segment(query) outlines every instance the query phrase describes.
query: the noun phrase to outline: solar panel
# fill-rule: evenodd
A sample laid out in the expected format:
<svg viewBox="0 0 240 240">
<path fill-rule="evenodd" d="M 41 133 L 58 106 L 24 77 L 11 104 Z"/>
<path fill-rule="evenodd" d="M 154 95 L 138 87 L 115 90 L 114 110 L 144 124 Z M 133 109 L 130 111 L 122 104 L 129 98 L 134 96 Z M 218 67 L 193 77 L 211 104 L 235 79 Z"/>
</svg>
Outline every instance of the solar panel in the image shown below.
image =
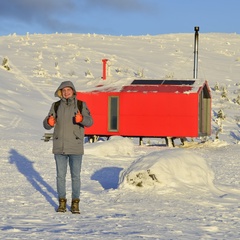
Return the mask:
<svg viewBox="0 0 240 240">
<path fill-rule="evenodd" d="M 130 84 L 133 85 L 193 85 L 195 82 L 195 80 L 135 80 Z"/>
</svg>

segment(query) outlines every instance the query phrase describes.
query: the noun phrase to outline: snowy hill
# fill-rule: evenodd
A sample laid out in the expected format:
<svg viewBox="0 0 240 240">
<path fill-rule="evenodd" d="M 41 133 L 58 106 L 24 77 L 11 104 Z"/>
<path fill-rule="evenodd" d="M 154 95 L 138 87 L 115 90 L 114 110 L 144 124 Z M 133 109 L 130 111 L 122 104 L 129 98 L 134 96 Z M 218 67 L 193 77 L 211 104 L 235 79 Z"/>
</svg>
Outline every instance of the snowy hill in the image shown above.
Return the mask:
<svg viewBox="0 0 240 240">
<path fill-rule="evenodd" d="M 240 194 L 239 187 L 240 179 L 239 175 L 240 83 L 238 74 L 240 67 L 240 37 L 236 34 L 199 34 L 199 52 L 198 77 L 207 80 L 211 88 L 212 100 L 212 134 L 205 143 L 199 143 L 202 139 L 189 139 L 189 143 L 185 147 L 167 148 L 161 139 L 144 139 L 144 146 L 138 146 L 136 140 L 116 137 L 109 140 L 85 145 L 86 152 L 82 172 L 81 216 L 55 213 L 57 203 L 55 181 L 55 165 L 51 151 L 52 142 L 44 142 L 40 140 L 45 131 L 42 126 L 42 122 L 48 111 L 52 102 L 57 100 L 52 95 L 62 81 L 71 80 L 79 91 L 91 91 L 101 84 L 105 86 L 123 86 L 135 79 L 160 79 L 193 78 L 193 54 L 194 34 L 172 34 L 152 36 L 111 36 L 90 34 L 86 35 L 75 34 L 31 35 L 22 36 L 12 35 L 0 37 L 0 108 L 1 112 L 0 119 L 1 146 L 2 154 L 0 165 L 2 170 L 0 176 L 2 197 L 0 201 L 1 205 L 0 235 L 2 239 L 238 239 L 240 226 L 239 207 Z M 102 80 L 102 60 L 108 59 L 109 68 L 107 80 Z M 68 177 L 68 191 L 70 195 L 70 181 Z"/>
</svg>

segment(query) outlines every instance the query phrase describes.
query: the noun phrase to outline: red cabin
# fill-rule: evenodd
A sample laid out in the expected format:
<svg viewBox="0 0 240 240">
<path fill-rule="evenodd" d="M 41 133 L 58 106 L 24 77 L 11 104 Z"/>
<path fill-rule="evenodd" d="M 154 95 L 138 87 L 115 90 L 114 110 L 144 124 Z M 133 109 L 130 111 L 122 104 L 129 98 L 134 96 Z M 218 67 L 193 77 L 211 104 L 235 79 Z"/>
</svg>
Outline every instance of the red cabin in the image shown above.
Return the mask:
<svg viewBox="0 0 240 240">
<path fill-rule="evenodd" d="M 129 86 L 123 86 L 120 90 L 116 89 L 102 89 L 100 88 L 90 92 L 77 92 L 77 98 L 86 101 L 94 120 L 93 126 L 85 129 L 86 136 L 111 136 L 115 135 L 133 137 L 173 137 L 181 138 L 207 136 L 211 135 L 211 96 L 209 87 L 207 81 L 202 81 L 198 79 L 191 80 L 134 80 Z"/>
</svg>

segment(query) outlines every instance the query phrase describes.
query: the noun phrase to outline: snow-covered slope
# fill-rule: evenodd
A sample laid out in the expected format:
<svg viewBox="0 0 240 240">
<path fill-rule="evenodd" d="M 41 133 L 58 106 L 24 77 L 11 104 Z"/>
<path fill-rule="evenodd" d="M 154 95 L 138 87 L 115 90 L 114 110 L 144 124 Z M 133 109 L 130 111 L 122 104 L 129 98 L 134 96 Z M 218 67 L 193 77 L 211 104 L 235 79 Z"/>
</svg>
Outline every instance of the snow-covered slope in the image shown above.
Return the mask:
<svg viewBox="0 0 240 240">
<path fill-rule="evenodd" d="M 62 81 L 71 80 L 79 91 L 92 91 L 98 85 L 121 87 L 138 78 L 155 79 L 193 78 L 193 50 L 194 38 L 193 34 L 173 34 L 153 36 L 115 36 L 67 34 L 42 35 L 38 34 L 22 36 L 13 35 L 0 37 L 0 101 L 1 171 L 0 175 L 2 196 L 0 202 L 1 209 L 0 234 L 1 239 L 238 239 L 240 223 L 239 210 L 240 190 L 239 161 L 240 83 L 238 74 L 240 67 L 240 37 L 236 34 L 199 34 L 199 52 L 198 77 L 207 80 L 211 88 L 212 100 L 212 134 L 203 145 L 198 139 L 189 140 L 185 147 L 168 148 L 161 139 L 144 139 L 144 145 L 139 147 L 137 139 L 126 139 L 117 137 L 91 144 L 86 142 L 82 176 L 81 215 L 76 216 L 69 213 L 63 214 L 56 213 L 57 199 L 55 183 L 55 165 L 51 151 L 52 142 L 42 142 L 41 138 L 45 131 L 42 126 L 42 120 L 48 112 L 51 103 L 56 100 L 53 95 L 55 90 Z M 102 81 L 102 58 L 108 58 L 108 80 Z M 70 203 L 70 178 L 68 174 L 68 200 Z"/>
</svg>

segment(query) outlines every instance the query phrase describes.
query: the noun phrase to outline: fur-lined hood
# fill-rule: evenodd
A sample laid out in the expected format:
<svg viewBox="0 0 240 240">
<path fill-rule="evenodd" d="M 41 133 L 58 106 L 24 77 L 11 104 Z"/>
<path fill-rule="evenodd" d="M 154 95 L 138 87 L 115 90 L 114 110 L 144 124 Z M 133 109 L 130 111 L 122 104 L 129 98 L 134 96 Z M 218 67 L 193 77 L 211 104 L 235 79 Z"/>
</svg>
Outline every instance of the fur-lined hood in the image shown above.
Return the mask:
<svg viewBox="0 0 240 240">
<path fill-rule="evenodd" d="M 55 92 L 54 96 L 57 97 L 62 98 L 62 89 L 66 87 L 71 87 L 73 89 L 74 95 L 76 95 L 76 91 L 75 87 L 71 81 L 65 81 L 63 82 L 62 82 Z"/>
</svg>

